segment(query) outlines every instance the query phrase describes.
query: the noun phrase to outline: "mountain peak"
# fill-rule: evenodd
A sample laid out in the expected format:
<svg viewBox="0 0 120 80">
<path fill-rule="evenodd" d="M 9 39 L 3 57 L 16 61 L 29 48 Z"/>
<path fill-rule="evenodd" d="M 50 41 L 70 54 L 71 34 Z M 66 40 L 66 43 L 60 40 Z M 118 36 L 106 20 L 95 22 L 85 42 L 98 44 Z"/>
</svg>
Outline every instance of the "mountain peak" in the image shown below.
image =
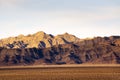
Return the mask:
<svg viewBox="0 0 120 80">
<path fill-rule="evenodd" d="M 3 39 L 2 39 L 0 43 L 0 47 L 11 48 L 16 48 L 16 47 L 17 46 L 19 45 L 19 47 L 18 47 L 17 48 L 22 47 L 22 49 L 25 44 L 25 47 L 24 48 L 31 48 L 36 47 L 36 48 L 40 47 L 38 48 L 42 47 L 43 48 L 50 47 L 57 44 L 66 44 L 70 42 L 74 42 L 78 39 L 80 38 L 75 37 L 75 36 L 68 33 L 65 33 L 60 35 L 54 36 L 51 34 L 46 34 L 45 32 L 41 31 L 38 32 L 33 34 L 26 35 L 28 36 L 20 35 L 16 37 L 14 37 Z M 20 44 L 16 44 L 13 42 L 19 43 Z"/>
<path fill-rule="evenodd" d="M 16 37 L 25 37 L 23 36 L 25 35 L 21 34 Z"/>
<path fill-rule="evenodd" d="M 45 35 L 46 33 L 42 31 L 40 31 L 34 34 L 35 35 Z"/>
<path fill-rule="evenodd" d="M 68 42 L 76 42 L 80 40 L 80 39 L 73 35 L 66 32 L 66 33 L 59 35 L 56 36 L 56 38 L 62 38 Z"/>
<path fill-rule="evenodd" d="M 66 32 L 62 35 L 70 35 L 70 34 Z"/>
</svg>

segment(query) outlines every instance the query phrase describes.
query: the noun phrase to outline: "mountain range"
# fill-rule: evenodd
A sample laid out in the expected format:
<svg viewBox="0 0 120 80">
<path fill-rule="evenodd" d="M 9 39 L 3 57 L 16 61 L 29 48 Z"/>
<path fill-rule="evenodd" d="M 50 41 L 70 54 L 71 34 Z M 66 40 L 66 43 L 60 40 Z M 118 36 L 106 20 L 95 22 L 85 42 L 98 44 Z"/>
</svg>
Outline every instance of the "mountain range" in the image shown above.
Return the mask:
<svg viewBox="0 0 120 80">
<path fill-rule="evenodd" d="M 89 39 L 81 39 L 71 34 L 67 33 L 55 36 L 51 34 L 46 34 L 45 32 L 41 31 L 34 34 L 26 35 L 28 36 L 20 35 L 16 37 L 11 37 L 3 39 L 0 40 L 0 66 L 20 65 L 40 65 L 47 64 L 45 65 L 56 64 L 56 65 L 59 64 L 59 65 L 66 64 L 119 64 L 120 62 L 120 36 L 101 37 L 96 37 Z"/>
</svg>

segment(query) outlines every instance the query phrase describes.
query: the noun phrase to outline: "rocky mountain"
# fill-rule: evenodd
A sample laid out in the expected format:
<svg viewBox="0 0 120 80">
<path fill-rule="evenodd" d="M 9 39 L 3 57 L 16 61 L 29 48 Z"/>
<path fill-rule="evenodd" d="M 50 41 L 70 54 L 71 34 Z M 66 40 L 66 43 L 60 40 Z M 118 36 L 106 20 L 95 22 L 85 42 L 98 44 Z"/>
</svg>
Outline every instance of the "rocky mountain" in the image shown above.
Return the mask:
<svg viewBox="0 0 120 80">
<path fill-rule="evenodd" d="M 45 47 L 42 45 L 43 47 L 38 48 L 34 46 L 33 48 L 14 48 L 10 49 L 2 47 L 0 49 L 0 64 L 1 66 L 6 65 L 30 65 L 47 64 L 119 64 L 120 62 L 120 36 L 102 37 L 96 37 L 92 39 L 88 39 L 77 41 L 75 41 L 79 38 L 76 39 L 76 37 L 72 35 L 68 36 L 69 34 L 67 33 L 63 35 L 54 36 L 56 37 L 50 35 L 42 36 L 47 39 L 49 38 L 47 37 L 51 38 L 51 43 L 55 39 L 57 39 L 58 42 L 61 42 L 61 44 L 57 43 L 56 42 L 53 46 L 53 43 L 51 44 L 52 46 L 50 47 Z M 23 43 L 25 47 L 27 45 L 26 42 L 21 42 L 18 44 Z M 35 35 L 31 35 L 29 36 L 33 36 Z M 37 34 L 39 34 L 38 32 Z M 27 35 L 26 37 L 28 37 Z M 19 43 L 15 43 L 17 44 Z M 39 38 L 39 35 L 38 36 Z"/>
<path fill-rule="evenodd" d="M 9 48 L 7 49 L 20 48 L 34 48 L 32 47 L 39 48 L 45 48 L 52 47 L 54 45 L 65 44 L 73 42 L 76 42 L 80 40 L 80 39 L 76 37 L 73 35 L 67 33 L 60 35 L 54 36 L 50 34 L 46 34 L 45 32 L 41 31 L 34 34 L 25 36 L 24 35 L 20 35 L 16 37 L 10 37 L 5 39 L 1 39 L 0 42 L 0 47 Z"/>
</svg>

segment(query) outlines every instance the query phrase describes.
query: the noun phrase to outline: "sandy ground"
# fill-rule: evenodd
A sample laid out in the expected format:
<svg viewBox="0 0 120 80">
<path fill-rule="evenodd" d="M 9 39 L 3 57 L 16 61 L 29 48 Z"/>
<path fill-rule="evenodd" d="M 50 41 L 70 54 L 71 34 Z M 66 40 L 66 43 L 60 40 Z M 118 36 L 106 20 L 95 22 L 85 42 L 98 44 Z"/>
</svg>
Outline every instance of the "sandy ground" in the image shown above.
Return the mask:
<svg viewBox="0 0 120 80">
<path fill-rule="evenodd" d="M 8 68 L 12 68 L 10 69 L 15 68 L 45 68 L 49 67 L 47 68 L 52 67 L 120 67 L 120 64 L 68 64 L 64 65 L 31 65 L 17 66 L 0 66 L 0 70 L 1 69 L 5 68 L 3 69 Z"/>
</svg>

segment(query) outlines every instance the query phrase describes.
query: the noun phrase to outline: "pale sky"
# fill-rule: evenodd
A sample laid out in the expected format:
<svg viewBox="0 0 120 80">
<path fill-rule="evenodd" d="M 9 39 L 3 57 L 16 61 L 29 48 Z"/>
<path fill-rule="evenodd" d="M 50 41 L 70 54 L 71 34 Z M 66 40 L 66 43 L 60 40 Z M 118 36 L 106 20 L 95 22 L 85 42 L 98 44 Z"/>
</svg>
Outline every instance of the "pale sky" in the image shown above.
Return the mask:
<svg viewBox="0 0 120 80">
<path fill-rule="evenodd" d="M 92 37 L 99 36 L 103 36 L 120 35 L 120 0 L 0 0 L 0 38 L 4 38 L 12 36 L 16 36 L 20 34 L 24 34 L 26 35 L 35 33 L 39 31 L 43 31 L 49 34 L 57 35 L 58 34 L 62 34 L 66 32 L 73 34 L 80 38 Z"/>
</svg>

